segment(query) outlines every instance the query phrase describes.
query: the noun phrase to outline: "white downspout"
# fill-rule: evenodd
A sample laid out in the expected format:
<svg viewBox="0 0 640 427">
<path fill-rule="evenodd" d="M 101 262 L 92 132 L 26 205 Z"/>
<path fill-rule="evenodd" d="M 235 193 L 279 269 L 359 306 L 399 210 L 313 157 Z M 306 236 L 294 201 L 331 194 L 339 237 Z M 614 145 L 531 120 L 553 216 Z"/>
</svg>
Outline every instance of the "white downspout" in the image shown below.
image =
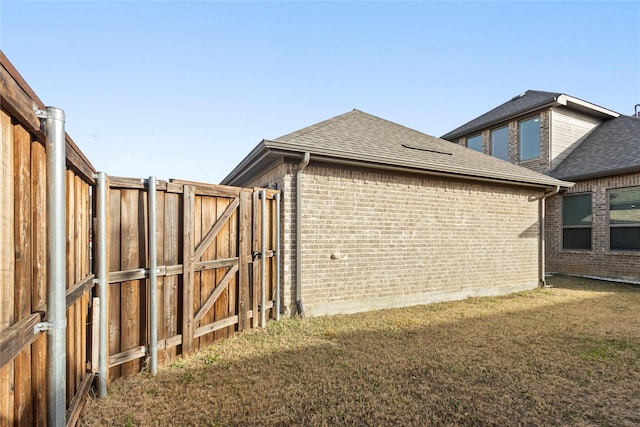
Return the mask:
<svg viewBox="0 0 640 427">
<path fill-rule="evenodd" d="M 540 199 L 539 212 L 540 235 L 539 242 L 539 280 L 538 287 L 546 287 L 545 272 L 545 202 L 548 197 L 558 194 L 560 190 L 560 186 L 556 184 L 556 188 L 554 190 L 544 194 Z"/>
<path fill-rule="evenodd" d="M 296 302 L 297 314 L 304 318 L 304 312 L 302 300 L 302 288 L 301 284 L 302 272 L 302 190 L 302 171 L 308 166 L 310 159 L 310 152 L 304 152 L 302 161 L 298 164 L 296 174 Z"/>
</svg>

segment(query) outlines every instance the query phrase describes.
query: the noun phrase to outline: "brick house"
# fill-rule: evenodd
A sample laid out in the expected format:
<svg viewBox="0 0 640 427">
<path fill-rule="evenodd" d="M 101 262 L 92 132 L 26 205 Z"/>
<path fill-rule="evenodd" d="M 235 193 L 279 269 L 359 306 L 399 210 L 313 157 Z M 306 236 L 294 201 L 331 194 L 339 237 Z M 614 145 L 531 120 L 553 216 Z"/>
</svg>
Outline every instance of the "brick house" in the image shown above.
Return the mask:
<svg viewBox="0 0 640 427">
<path fill-rule="evenodd" d="M 320 315 L 413 305 L 483 295 L 495 295 L 537 287 L 543 278 L 540 231 L 541 200 L 561 188 L 569 188 L 570 184 L 416 131 L 357 110 L 349 112 L 276 139 L 261 141 L 224 180 L 222 184 L 277 188 L 283 191 L 283 306 L 292 312 Z"/>
<path fill-rule="evenodd" d="M 636 282 L 640 281 L 640 117 L 626 116 L 565 94 L 529 90 L 446 134 L 442 138 L 565 181 L 573 181 L 575 185 L 546 200 L 545 231 L 546 266 L 549 272 L 578 275 Z"/>
</svg>

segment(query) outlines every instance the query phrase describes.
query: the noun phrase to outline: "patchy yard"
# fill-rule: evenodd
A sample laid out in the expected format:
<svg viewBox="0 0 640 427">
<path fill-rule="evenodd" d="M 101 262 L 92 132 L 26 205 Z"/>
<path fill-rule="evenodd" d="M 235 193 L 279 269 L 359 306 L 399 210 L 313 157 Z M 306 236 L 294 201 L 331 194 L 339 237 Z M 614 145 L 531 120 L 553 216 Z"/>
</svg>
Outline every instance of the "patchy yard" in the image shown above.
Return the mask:
<svg viewBox="0 0 640 427">
<path fill-rule="evenodd" d="M 640 286 L 554 276 L 548 282 L 555 287 L 496 298 L 470 299 L 466 301 L 305 320 L 288 319 L 214 345 L 188 359 L 160 369 L 156 378 L 144 373 L 109 385 L 109 396 L 101 400 L 89 398 L 80 421 L 83 426 L 139 426 L 172 425 L 192 426 L 295 425 L 417 426 L 434 425 L 639 425 L 638 397 L 640 393 Z"/>
</svg>

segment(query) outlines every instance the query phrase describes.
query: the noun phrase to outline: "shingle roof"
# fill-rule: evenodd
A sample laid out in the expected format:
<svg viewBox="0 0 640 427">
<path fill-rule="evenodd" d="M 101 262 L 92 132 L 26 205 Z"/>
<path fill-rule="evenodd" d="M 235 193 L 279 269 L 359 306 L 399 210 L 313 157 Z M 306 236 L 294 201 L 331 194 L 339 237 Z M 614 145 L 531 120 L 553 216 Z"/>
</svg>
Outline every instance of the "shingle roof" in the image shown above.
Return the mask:
<svg viewBox="0 0 640 427">
<path fill-rule="evenodd" d="M 549 174 L 560 179 L 575 180 L 592 178 L 630 172 L 640 171 L 640 118 L 622 115 L 617 118 L 606 121 L 597 127 Z"/>
<path fill-rule="evenodd" d="M 453 174 L 473 179 L 480 178 L 518 183 L 549 186 L 561 185 L 570 186 L 569 184 L 493 157 L 488 156 L 433 136 L 428 135 L 358 110 L 352 111 L 272 140 L 265 140 L 222 182 L 232 184 L 243 168 L 255 163 L 248 157 L 258 158 L 261 150 L 302 153 L 307 152 L 317 159 L 334 160 L 347 160 L 366 163 L 369 167 L 393 167 L 414 169 L 418 172 L 431 172 Z"/>
<path fill-rule="evenodd" d="M 527 91 L 517 96 L 484 114 L 466 123 L 442 136 L 443 139 L 452 140 L 475 130 L 480 130 L 491 124 L 506 120 L 507 119 L 555 102 L 562 93 L 556 93 L 530 90 Z"/>
</svg>

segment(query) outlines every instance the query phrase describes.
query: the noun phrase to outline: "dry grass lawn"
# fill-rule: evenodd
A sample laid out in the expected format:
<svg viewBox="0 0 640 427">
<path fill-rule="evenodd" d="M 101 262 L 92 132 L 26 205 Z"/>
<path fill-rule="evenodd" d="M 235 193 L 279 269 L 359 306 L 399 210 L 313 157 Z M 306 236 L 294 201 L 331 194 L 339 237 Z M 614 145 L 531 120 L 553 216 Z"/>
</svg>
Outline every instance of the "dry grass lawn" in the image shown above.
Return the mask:
<svg viewBox="0 0 640 427">
<path fill-rule="evenodd" d="M 110 384 L 107 399 L 89 399 L 80 420 L 82 426 L 287 426 L 317 426 L 351 425 L 360 426 L 490 425 L 503 426 L 524 425 L 631 426 L 640 424 L 640 287 L 559 276 L 548 280 L 555 287 L 494 298 L 482 298 L 416 307 L 302 320 L 288 319 L 216 344 L 185 360 L 163 367 L 155 378 L 145 373 Z"/>
</svg>

